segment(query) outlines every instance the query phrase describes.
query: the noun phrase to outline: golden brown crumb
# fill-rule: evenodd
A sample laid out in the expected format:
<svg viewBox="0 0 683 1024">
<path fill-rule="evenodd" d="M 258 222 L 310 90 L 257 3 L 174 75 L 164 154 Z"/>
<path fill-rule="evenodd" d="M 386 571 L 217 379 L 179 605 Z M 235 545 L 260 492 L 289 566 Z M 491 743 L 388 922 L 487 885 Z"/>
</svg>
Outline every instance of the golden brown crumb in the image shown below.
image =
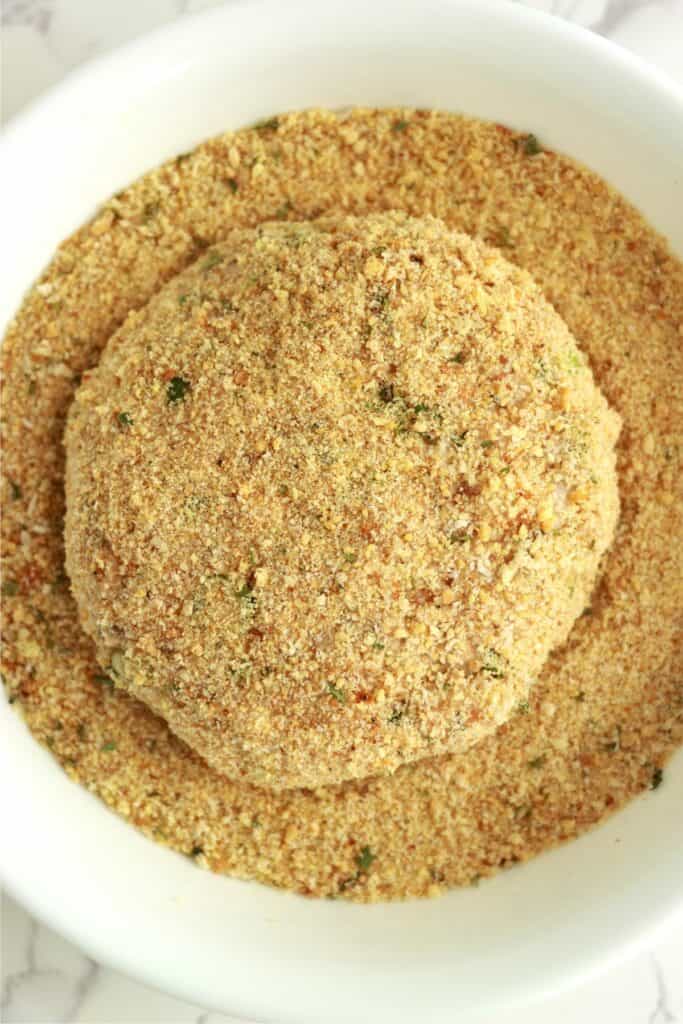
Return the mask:
<svg viewBox="0 0 683 1024">
<path fill-rule="evenodd" d="M 424 895 L 483 876 L 582 832 L 637 793 L 661 781 L 661 766 L 683 738 L 681 467 L 683 269 L 637 212 L 592 173 L 553 153 L 526 154 L 514 135 L 502 127 L 445 114 L 392 110 L 352 112 L 342 120 L 322 111 L 281 117 L 275 126 L 225 135 L 147 175 L 106 205 L 108 230 L 87 225 L 61 247 L 44 276 L 27 297 L 4 341 L 4 664 L 8 691 L 38 739 L 49 744 L 67 771 L 149 835 L 192 856 L 206 867 L 316 895 L 338 895 L 362 901 Z M 277 793 L 230 781 L 210 769 L 141 703 L 109 685 L 80 626 L 63 570 L 63 425 L 79 376 L 95 364 L 107 339 L 131 311 L 144 305 L 160 286 L 233 230 L 274 218 L 295 220 L 389 209 L 439 216 L 447 225 L 501 247 L 509 260 L 530 272 L 588 355 L 596 380 L 625 423 L 617 449 L 622 515 L 599 588 L 563 649 L 552 654 L 527 700 L 500 730 L 467 752 L 408 764 L 392 776 L 317 789 Z"/>
<path fill-rule="evenodd" d="M 97 643 L 99 662 L 115 681 L 162 715 L 177 734 L 225 775 L 272 787 L 314 786 L 385 773 L 412 759 L 465 749 L 502 724 L 587 603 L 618 515 L 614 451 L 617 425 L 565 325 L 526 274 L 489 249 L 433 220 L 386 214 L 238 230 L 166 286 L 141 313 L 128 318 L 75 396 L 66 433 L 66 561 L 84 627 Z"/>
</svg>

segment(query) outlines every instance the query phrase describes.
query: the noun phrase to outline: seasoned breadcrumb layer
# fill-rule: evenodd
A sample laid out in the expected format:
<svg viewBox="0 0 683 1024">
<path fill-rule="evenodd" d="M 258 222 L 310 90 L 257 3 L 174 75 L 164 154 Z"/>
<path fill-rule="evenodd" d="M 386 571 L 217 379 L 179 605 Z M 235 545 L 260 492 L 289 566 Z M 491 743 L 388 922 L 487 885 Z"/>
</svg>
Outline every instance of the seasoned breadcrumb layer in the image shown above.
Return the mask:
<svg viewBox="0 0 683 1024">
<path fill-rule="evenodd" d="M 66 562 L 84 627 L 98 645 L 98 661 L 115 682 L 154 708 L 191 747 L 230 777 L 276 788 L 313 787 L 386 773 L 411 760 L 466 749 L 503 723 L 589 600 L 601 558 L 613 534 L 618 508 L 614 447 L 618 426 L 567 328 L 524 271 L 438 221 L 385 214 L 237 230 L 162 289 L 145 309 L 128 317 L 76 394 L 66 431 Z"/>
<path fill-rule="evenodd" d="M 499 126 L 435 112 L 355 110 L 342 117 L 318 111 L 289 115 L 208 142 L 147 175 L 107 203 L 94 220 L 65 242 L 18 312 L 4 343 L 3 654 L 7 692 L 37 738 L 50 746 L 68 773 L 145 832 L 212 869 L 310 894 L 366 901 L 429 895 L 486 875 L 584 831 L 644 789 L 666 785 L 665 761 L 683 739 L 681 448 L 683 369 L 683 267 L 636 211 L 593 173 Z M 529 694 L 504 725 L 466 752 L 418 760 L 385 777 L 278 792 L 231 780 L 211 769 L 143 704 L 118 688 L 96 661 L 94 643 L 82 630 L 64 569 L 64 423 L 75 390 L 114 331 L 173 277 L 236 230 L 271 220 L 299 221 L 387 211 L 439 217 L 449 226 L 499 248 L 513 264 L 528 270 L 587 355 L 598 385 L 624 422 L 617 448 L 621 517 L 599 586 L 563 648 L 552 654 Z"/>
</svg>

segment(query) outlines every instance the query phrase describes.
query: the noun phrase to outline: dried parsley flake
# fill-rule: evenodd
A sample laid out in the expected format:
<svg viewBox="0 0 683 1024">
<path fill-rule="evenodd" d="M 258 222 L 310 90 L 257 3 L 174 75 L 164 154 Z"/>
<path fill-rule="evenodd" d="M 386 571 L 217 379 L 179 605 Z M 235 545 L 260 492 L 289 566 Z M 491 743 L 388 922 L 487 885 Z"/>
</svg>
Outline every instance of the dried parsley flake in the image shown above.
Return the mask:
<svg viewBox="0 0 683 1024">
<path fill-rule="evenodd" d="M 372 853 L 371 848 L 367 845 L 362 847 L 361 851 L 356 857 L 356 863 L 360 872 L 367 872 L 376 858 L 376 855 Z"/>
<path fill-rule="evenodd" d="M 530 133 L 520 140 L 520 145 L 525 155 L 530 156 L 534 156 L 539 154 L 543 151 L 538 139 L 535 135 Z"/>
<path fill-rule="evenodd" d="M 174 404 L 185 399 L 186 395 L 191 388 L 191 382 L 179 376 L 175 376 L 169 382 L 167 386 L 167 400 L 169 404 Z"/>
<path fill-rule="evenodd" d="M 346 704 L 346 695 L 344 691 L 333 684 L 334 683 L 329 682 L 327 684 L 327 692 L 336 700 L 340 703 Z"/>
</svg>

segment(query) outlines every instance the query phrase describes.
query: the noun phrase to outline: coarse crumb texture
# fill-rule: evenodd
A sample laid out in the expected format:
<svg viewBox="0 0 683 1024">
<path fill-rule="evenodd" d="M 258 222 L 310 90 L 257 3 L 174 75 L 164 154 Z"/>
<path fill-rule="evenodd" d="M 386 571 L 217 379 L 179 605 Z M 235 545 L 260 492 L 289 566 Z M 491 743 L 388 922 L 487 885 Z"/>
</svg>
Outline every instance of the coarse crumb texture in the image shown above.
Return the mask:
<svg viewBox="0 0 683 1024">
<path fill-rule="evenodd" d="M 342 117 L 317 111 L 271 119 L 253 129 L 227 134 L 152 172 L 106 204 L 94 220 L 65 242 L 25 300 L 4 341 L 4 668 L 8 693 L 38 739 L 49 745 L 68 773 L 145 832 L 212 869 L 316 895 L 339 895 L 361 901 L 425 895 L 487 875 L 583 831 L 644 789 L 667 784 L 665 761 L 683 739 L 681 445 L 683 370 L 683 268 L 637 212 L 594 174 L 500 126 L 435 112 L 355 110 Z M 323 787 L 278 792 L 231 780 L 211 769 L 141 702 L 112 686 L 80 624 L 64 571 L 63 423 L 81 375 L 94 365 L 112 332 L 206 249 L 224 241 L 234 229 L 276 219 L 299 221 L 395 209 L 417 216 L 435 215 L 448 225 L 502 249 L 508 260 L 529 271 L 586 353 L 599 386 L 624 423 L 616 451 L 622 514 L 597 589 L 564 646 L 551 654 L 529 696 L 502 727 L 467 751 L 416 761 L 387 776 Z M 189 413 L 178 402 L 179 423 Z"/>
<path fill-rule="evenodd" d="M 614 454 L 617 426 L 567 328 L 527 275 L 491 250 L 433 220 L 380 215 L 239 229 L 171 282 L 141 311 L 130 314 L 76 394 L 66 432 L 66 563 L 85 630 L 97 641 L 99 662 L 115 683 L 150 704 L 191 747 L 227 776 L 273 787 L 315 786 L 381 774 L 420 757 L 465 749 L 502 724 L 587 603 L 618 514 Z"/>
</svg>

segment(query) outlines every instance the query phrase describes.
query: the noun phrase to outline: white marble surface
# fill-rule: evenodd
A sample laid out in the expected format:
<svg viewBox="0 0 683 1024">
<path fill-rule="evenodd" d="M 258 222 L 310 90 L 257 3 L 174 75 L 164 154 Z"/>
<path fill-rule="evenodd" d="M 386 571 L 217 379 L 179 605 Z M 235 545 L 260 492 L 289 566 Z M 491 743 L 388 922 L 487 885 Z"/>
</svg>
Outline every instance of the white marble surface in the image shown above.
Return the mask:
<svg viewBox="0 0 683 1024">
<path fill-rule="evenodd" d="M 98 964 L 30 916 L 7 895 L 2 894 L 0 950 L 2 985 L 0 1020 L 9 1022 L 114 1024 L 159 1022 L 170 1024 L 237 1024 L 236 1019 L 182 1002 L 151 989 Z M 219 0 L 0 0 L 2 15 L 2 116 L 4 121 L 76 65 L 154 27 L 191 12 L 214 6 Z M 538 1006 L 496 1015 L 496 1024 L 591 1024 L 598 1021 L 610 1024 L 683 1024 L 683 925 L 650 950 L 612 972 L 572 992 Z M 532 7 L 549 10 L 606 35 L 651 61 L 683 82 L 683 0 L 518 0 Z"/>
</svg>

